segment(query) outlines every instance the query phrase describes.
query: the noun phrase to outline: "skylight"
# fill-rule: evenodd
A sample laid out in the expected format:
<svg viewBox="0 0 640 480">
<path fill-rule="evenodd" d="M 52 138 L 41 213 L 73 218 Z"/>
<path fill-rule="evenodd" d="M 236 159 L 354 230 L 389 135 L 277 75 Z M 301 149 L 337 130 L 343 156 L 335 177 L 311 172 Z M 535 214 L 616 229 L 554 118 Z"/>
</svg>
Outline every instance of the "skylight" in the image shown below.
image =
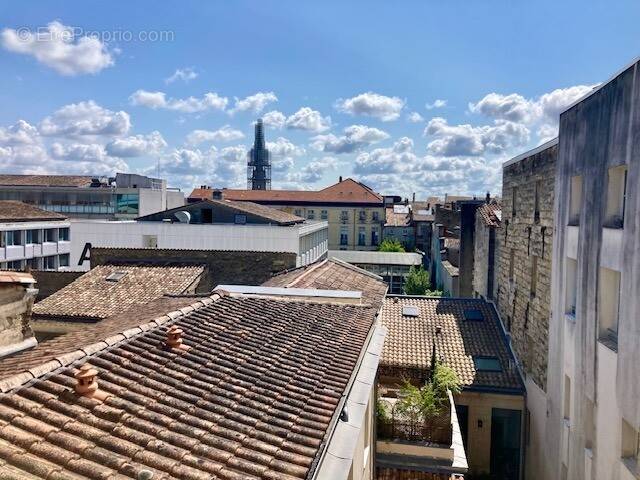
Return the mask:
<svg viewBox="0 0 640 480">
<path fill-rule="evenodd" d="M 478 309 L 465 309 L 464 312 L 464 319 L 467 321 L 483 321 L 484 317 L 482 311 Z"/>
<path fill-rule="evenodd" d="M 403 306 L 402 312 L 404 317 L 405 316 L 414 317 L 418 317 L 419 315 L 419 311 L 418 307 L 409 305 L 405 305 L 407 306 Z"/>
<path fill-rule="evenodd" d="M 106 278 L 107 281 L 116 282 L 120 281 L 126 274 L 128 272 L 122 271 L 115 271 L 108 275 Z"/>
<path fill-rule="evenodd" d="M 476 356 L 472 359 L 474 360 L 474 365 L 477 371 L 496 372 L 501 372 L 502 370 L 500 360 L 496 357 L 480 356 Z"/>
</svg>

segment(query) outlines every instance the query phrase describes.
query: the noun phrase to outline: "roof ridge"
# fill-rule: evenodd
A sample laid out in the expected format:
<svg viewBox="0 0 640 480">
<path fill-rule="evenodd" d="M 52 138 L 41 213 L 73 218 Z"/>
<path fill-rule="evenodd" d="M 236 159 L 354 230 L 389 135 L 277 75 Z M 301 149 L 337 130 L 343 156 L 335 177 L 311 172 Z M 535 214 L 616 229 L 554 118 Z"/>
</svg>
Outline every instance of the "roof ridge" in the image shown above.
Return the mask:
<svg viewBox="0 0 640 480">
<path fill-rule="evenodd" d="M 210 296 L 174 311 L 169 312 L 146 323 L 119 332 L 73 351 L 60 355 L 51 360 L 22 372 L 0 380 L 0 393 L 6 393 L 27 383 L 68 365 L 80 359 L 102 351 L 126 339 L 132 338 L 177 319 L 211 304 L 224 297 L 229 296 L 228 292 L 221 290 L 214 290 Z"/>
<path fill-rule="evenodd" d="M 319 268 L 321 266 L 325 264 L 328 260 L 329 259 L 325 259 L 320 262 L 319 262 L 311 267 L 306 269 L 306 271 L 305 271 L 291 282 L 286 285 L 285 288 L 290 288 L 292 287 L 302 279 L 312 272 Z"/>
<path fill-rule="evenodd" d="M 363 274 L 372 278 L 379 281 L 383 281 L 382 277 L 355 265 L 349 263 L 343 260 L 334 257 L 327 260 L 335 263 L 358 273 Z"/>
</svg>

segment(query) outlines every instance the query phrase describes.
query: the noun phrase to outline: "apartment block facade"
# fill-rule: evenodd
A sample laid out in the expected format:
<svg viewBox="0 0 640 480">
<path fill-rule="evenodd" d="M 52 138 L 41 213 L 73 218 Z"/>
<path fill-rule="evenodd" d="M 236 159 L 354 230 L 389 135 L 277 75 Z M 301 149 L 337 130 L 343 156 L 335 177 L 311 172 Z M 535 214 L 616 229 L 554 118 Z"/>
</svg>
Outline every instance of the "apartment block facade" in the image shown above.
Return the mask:
<svg viewBox="0 0 640 480">
<path fill-rule="evenodd" d="M 27 268 L 35 270 L 55 270 L 67 268 L 70 264 L 70 221 L 64 216 L 56 213 L 45 211 L 17 201 L 0 201 L 0 270 L 23 270 Z"/>
<path fill-rule="evenodd" d="M 548 467 L 544 478 L 580 480 L 610 479 L 629 480 L 638 478 L 640 469 L 640 294 L 640 197 L 638 190 L 640 175 L 640 61 L 628 67 L 561 114 L 555 188 L 556 192 L 551 304 L 552 314 L 549 332 L 548 411 L 545 462 Z"/>
</svg>

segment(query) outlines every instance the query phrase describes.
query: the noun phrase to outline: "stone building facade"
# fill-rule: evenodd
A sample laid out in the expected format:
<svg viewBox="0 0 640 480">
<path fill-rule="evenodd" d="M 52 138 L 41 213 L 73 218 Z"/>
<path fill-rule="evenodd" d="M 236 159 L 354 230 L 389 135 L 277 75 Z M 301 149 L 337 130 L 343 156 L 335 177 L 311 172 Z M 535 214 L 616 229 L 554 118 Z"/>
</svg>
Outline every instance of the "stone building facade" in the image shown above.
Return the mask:
<svg viewBox="0 0 640 480">
<path fill-rule="evenodd" d="M 540 389 L 546 390 L 546 383 L 548 348 L 548 327 L 550 312 L 551 290 L 550 286 L 553 236 L 554 179 L 557 154 L 557 139 L 506 162 L 503 168 L 503 189 L 502 220 L 499 235 L 500 248 L 497 257 L 498 269 L 498 286 L 496 298 L 502 320 L 510 333 L 513 347 L 527 377 L 531 378 Z"/>
<path fill-rule="evenodd" d="M 498 277 L 498 256 L 500 235 L 498 234 L 501 222 L 501 206 L 496 200 L 490 200 L 476 210 L 474 249 L 473 297 L 489 300 L 494 300 L 497 291 Z"/>
</svg>

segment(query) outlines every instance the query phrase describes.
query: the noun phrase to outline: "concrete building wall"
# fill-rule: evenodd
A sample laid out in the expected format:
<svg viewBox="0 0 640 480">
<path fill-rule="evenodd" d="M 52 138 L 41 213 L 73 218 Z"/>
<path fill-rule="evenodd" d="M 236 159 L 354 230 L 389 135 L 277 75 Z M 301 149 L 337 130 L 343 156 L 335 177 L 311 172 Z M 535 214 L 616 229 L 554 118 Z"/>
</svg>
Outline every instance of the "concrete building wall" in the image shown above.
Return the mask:
<svg viewBox="0 0 640 480">
<path fill-rule="evenodd" d="M 70 263 L 69 256 L 71 246 L 70 239 L 64 240 L 59 229 L 69 229 L 70 221 L 62 221 L 41 221 L 4 223 L 0 224 L 0 269 L 21 270 L 26 268 L 54 270 L 65 268 Z M 18 232 L 19 242 L 15 242 L 15 238 L 11 232 Z M 8 233 L 14 238 L 13 242 L 8 242 Z M 35 241 L 28 238 L 27 231 L 34 237 Z"/>
<path fill-rule="evenodd" d="M 637 447 L 640 424 L 640 298 L 640 196 L 638 192 L 640 179 L 640 65 L 636 63 L 561 114 L 557 167 L 552 282 L 552 316 L 550 330 L 547 433 L 545 455 L 548 466 L 545 478 L 588 479 L 617 479 L 637 478 L 639 461 Z M 620 169 L 626 170 L 626 190 L 619 180 Z M 616 206 L 625 208 L 612 217 Z M 608 307 L 613 304 L 618 306 L 612 313 Z"/>
<path fill-rule="evenodd" d="M 87 244 L 97 247 L 155 248 L 166 249 L 247 251 L 266 252 L 285 252 L 294 253 L 297 257 L 296 266 L 306 265 L 326 256 L 328 243 L 326 222 L 318 222 L 292 226 L 246 225 L 207 225 L 175 223 L 123 221 L 119 222 L 74 220 L 72 224 L 71 267 L 77 270 L 88 270 L 91 263 L 82 258 Z"/>
</svg>

